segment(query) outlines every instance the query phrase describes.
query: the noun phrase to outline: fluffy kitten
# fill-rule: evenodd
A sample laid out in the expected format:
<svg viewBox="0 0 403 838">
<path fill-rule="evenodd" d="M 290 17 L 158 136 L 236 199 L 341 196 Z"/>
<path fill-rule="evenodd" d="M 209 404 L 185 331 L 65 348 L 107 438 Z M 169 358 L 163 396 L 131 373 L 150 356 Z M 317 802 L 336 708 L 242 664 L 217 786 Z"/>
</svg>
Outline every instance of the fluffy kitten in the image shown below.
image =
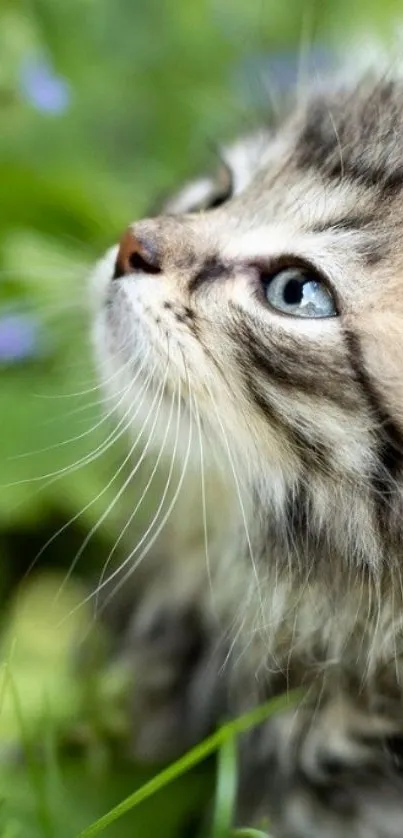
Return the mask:
<svg viewBox="0 0 403 838">
<path fill-rule="evenodd" d="M 97 298 L 95 345 L 107 389 L 115 395 L 135 436 L 139 419 L 151 427 L 157 453 L 169 446 L 184 466 L 198 466 L 200 443 L 205 454 L 220 445 L 227 475 L 215 496 L 218 541 L 210 546 L 209 581 L 203 549 L 167 551 L 148 586 L 143 587 L 128 632 L 129 645 L 139 674 L 134 708 L 141 719 L 136 745 L 141 755 L 168 757 L 205 735 L 222 716 L 298 685 L 306 689 L 304 705 L 262 726 L 243 741 L 239 819 L 270 815 L 273 834 L 282 838 L 400 838 L 403 834 L 403 585 L 403 242 L 403 82 L 377 73 L 351 85 L 326 86 L 308 96 L 271 132 L 262 131 L 229 149 L 217 182 L 205 178 L 185 188 L 160 216 L 134 223 L 94 273 Z M 200 488 L 189 517 L 200 519 Z M 144 558 L 136 546 L 127 570 Z"/>
</svg>

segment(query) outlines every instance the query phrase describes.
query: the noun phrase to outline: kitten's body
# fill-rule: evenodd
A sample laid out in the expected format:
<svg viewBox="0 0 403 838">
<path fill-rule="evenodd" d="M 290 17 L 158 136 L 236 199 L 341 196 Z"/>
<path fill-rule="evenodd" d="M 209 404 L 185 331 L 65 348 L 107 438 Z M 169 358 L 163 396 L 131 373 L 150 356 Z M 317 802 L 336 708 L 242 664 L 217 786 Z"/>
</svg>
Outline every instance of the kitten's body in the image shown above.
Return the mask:
<svg viewBox="0 0 403 838">
<path fill-rule="evenodd" d="M 234 712 L 288 687 L 305 686 L 308 703 L 262 728 L 244 743 L 244 790 L 239 816 L 271 814 L 275 835 L 340 838 L 347 835 L 397 838 L 403 835 L 403 778 L 400 774 L 400 737 L 403 733 L 403 593 L 403 390 L 401 372 L 403 339 L 403 82 L 368 77 L 357 85 L 313 94 L 271 137 L 264 132 L 229 153 L 230 179 L 226 181 L 227 200 L 215 208 L 193 213 L 188 199 L 208 199 L 208 181 L 202 181 L 170 204 L 167 215 L 134 224 L 118 251 L 112 250 L 98 269 L 97 350 L 117 392 L 127 387 L 123 408 L 153 418 L 156 449 L 168 442 L 185 462 L 211 438 L 222 447 L 232 512 L 221 528 L 227 535 L 209 555 L 210 581 L 201 551 L 192 562 L 186 553 L 161 569 L 133 619 L 130 644 L 138 667 L 146 660 L 145 677 L 135 700 L 142 714 L 140 751 L 165 755 L 205 734 L 224 711 Z M 320 273 L 330 285 L 338 317 L 292 317 L 267 305 L 262 293 L 264 277 L 301 263 Z M 142 364 L 134 393 L 131 381 Z M 140 387 L 141 411 L 135 404 Z"/>
</svg>

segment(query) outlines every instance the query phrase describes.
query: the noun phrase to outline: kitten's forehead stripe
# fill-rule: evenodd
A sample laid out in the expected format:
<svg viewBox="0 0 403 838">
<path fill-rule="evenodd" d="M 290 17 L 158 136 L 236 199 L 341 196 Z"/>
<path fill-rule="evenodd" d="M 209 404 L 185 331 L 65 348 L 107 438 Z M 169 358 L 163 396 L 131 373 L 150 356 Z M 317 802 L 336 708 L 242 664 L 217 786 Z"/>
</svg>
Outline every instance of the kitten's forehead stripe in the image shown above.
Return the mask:
<svg viewBox="0 0 403 838">
<path fill-rule="evenodd" d="M 231 269 L 217 256 L 210 256 L 204 259 L 203 263 L 191 277 L 188 283 L 189 294 L 191 295 L 198 291 L 205 283 L 227 276 Z"/>
<path fill-rule="evenodd" d="M 401 477 L 403 466 L 403 434 L 388 411 L 377 388 L 377 383 L 371 379 L 370 373 L 366 368 L 358 336 L 351 331 L 345 330 L 344 334 L 350 357 L 350 362 L 355 374 L 357 382 L 365 396 L 375 421 L 374 433 L 376 438 L 377 456 L 371 476 L 374 504 L 379 532 L 384 535 L 391 524 L 391 503 L 397 478 Z"/>
<path fill-rule="evenodd" d="M 318 357 L 317 347 L 311 348 L 300 339 L 284 335 L 268 345 L 259 332 L 258 324 L 245 313 L 232 330 L 233 339 L 242 340 L 242 351 L 248 358 L 251 370 L 261 372 L 265 378 L 274 381 L 283 388 L 304 392 L 321 399 L 326 399 L 342 406 L 347 411 L 354 411 L 357 407 L 357 396 L 348 388 L 348 370 L 339 357 L 332 359 Z"/>
<path fill-rule="evenodd" d="M 308 475 L 317 469 L 326 474 L 332 473 L 331 463 L 332 453 L 325 440 L 313 432 L 308 435 L 292 421 L 292 417 L 288 418 L 276 407 L 275 400 L 269 396 L 263 382 L 259 382 L 251 373 L 247 366 L 243 365 L 242 369 L 246 387 L 255 404 L 265 419 L 284 436 L 291 449 L 296 452 L 301 462 L 305 467 Z"/>
<path fill-rule="evenodd" d="M 379 217 L 374 213 L 360 216 L 346 216 L 313 224 L 310 228 L 310 232 L 315 234 L 328 233 L 333 233 L 336 237 L 338 233 L 345 234 L 343 233 L 357 233 L 357 238 L 352 244 L 360 255 L 365 265 L 371 267 L 379 264 L 383 260 L 387 258 L 390 252 L 389 242 L 389 238 L 385 230 L 380 236 L 379 227 Z"/>
<path fill-rule="evenodd" d="M 317 222 L 310 227 L 310 232 L 317 233 L 342 230 L 344 232 L 351 232 L 360 231 L 369 227 L 377 221 L 376 215 L 374 214 L 352 215 L 343 216 L 324 222 Z"/>
<path fill-rule="evenodd" d="M 345 330 L 345 339 L 349 352 L 350 362 L 355 374 L 357 381 L 366 397 L 367 401 L 376 421 L 376 428 L 380 445 L 380 452 L 383 469 L 394 478 L 400 473 L 403 465 L 403 433 L 389 413 L 377 388 L 376 382 L 371 379 L 371 374 L 366 368 L 358 336 L 353 331 Z"/>
<path fill-rule="evenodd" d="M 274 399 L 270 399 L 264 386 L 264 383 L 258 381 L 251 373 L 251 369 L 243 361 L 241 368 L 246 386 L 255 403 L 265 418 L 270 421 L 271 425 L 286 437 L 288 443 L 297 449 L 309 450 L 309 444 L 302 432 L 296 431 L 292 424 L 285 418 L 277 407 Z"/>
<path fill-rule="evenodd" d="M 401 136 L 403 132 L 403 90 L 397 81 L 371 84 L 366 80 L 354 92 L 342 91 L 329 96 L 319 96 L 308 105 L 300 130 L 295 149 L 295 162 L 300 169 L 316 168 L 322 176 L 330 180 L 349 179 L 370 190 L 376 189 L 384 198 L 401 190 L 403 183 L 403 166 L 401 158 Z"/>
</svg>

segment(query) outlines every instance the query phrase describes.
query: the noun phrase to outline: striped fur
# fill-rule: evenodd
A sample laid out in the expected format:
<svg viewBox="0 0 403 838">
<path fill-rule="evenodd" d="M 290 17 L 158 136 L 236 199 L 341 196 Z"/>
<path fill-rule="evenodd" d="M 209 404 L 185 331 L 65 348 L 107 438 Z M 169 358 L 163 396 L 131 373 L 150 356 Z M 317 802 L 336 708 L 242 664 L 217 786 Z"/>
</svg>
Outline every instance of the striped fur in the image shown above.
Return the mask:
<svg viewBox="0 0 403 838">
<path fill-rule="evenodd" d="M 277 836 L 368 836 L 392 838 L 403 835 L 403 813 L 400 744 L 403 733 L 403 433 L 403 81 L 373 73 L 351 86 L 322 88 L 285 116 L 271 136 L 263 132 L 228 150 L 224 192 L 206 178 L 173 199 L 163 215 L 134 224 L 134 233 L 158 252 L 160 274 L 139 272 L 111 281 L 117 252 L 115 247 L 96 270 L 97 308 L 95 330 L 96 351 L 118 392 L 131 381 L 133 360 L 148 356 L 146 374 L 153 370 L 153 383 L 139 413 L 144 416 L 159 385 L 164 382 L 164 409 L 156 420 L 156 438 L 160 441 L 166 429 L 168 405 L 181 386 L 181 440 L 186 439 L 198 408 L 205 446 L 221 446 L 231 516 L 217 515 L 221 544 L 212 569 L 216 626 L 203 573 L 185 585 L 206 616 L 203 637 L 221 637 L 225 669 L 230 684 L 229 695 L 238 695 L 241 705 L 291 686 L 305 686 L 311 703 L 245 744 L 245 783 L 260 791 L 253 804 L 255 813 L 271 813 Z M 262 297 L 261 276 L 277 265 L 302 262 L 315 266 L 329 279 L 340 316 L 320 321 L 286 317 L 270 309 Z M 173 559 L 188 580 L 196 566 L 184 556 Z M 136 403 L 131 391 L 122 402 L 126 410 Z"/>
</svg>

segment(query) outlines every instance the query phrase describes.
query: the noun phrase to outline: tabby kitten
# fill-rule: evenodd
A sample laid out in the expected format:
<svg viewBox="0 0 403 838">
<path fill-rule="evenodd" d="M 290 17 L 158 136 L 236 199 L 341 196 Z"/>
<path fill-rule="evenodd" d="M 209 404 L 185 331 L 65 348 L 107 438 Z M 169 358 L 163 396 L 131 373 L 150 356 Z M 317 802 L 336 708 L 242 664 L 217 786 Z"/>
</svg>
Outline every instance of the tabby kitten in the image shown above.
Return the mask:
<svg viewBox="0 0 403 838">
<path fill-rule="evenodd" d="M 180 511 L 179 519 L 199 519 L 211 469 L 216 519 L 206 567 L 204 548 L 166 550 L 141 591 L 126 636 L 138 675 L 135 699 L 137 754 L 168 759 L 204 735 L 224 717 L 292 687 L 303 687 L 305 702 L 262 726 L 242 741 L 239 822 L 269 816 L 272 833 L 280 838 L 400 838 L 403 834 L 403 172 L 403 81 L 380 74 L 367 74 L 356 83 L 322 86 L 289 112 L 272 132 L 264 130 L 228 149 L 218 180 L 202 179 L 184 189 L 159 216 L 133 223 L 96 269 L 95 346 L 105 384 L 136 437 L 140 420 L 150 428 L 158 459 L 173 451 L 181 466 L 177 485 L 192 468 L 198 481 L 190 515 Z M 217 490 L 213 457 L 200 476 L 200 446 L 203 458 L 220 446 L 225 467 Z M 135 547 L 124 571 L 134 570 L 146 553 Z"/>
</svg>

